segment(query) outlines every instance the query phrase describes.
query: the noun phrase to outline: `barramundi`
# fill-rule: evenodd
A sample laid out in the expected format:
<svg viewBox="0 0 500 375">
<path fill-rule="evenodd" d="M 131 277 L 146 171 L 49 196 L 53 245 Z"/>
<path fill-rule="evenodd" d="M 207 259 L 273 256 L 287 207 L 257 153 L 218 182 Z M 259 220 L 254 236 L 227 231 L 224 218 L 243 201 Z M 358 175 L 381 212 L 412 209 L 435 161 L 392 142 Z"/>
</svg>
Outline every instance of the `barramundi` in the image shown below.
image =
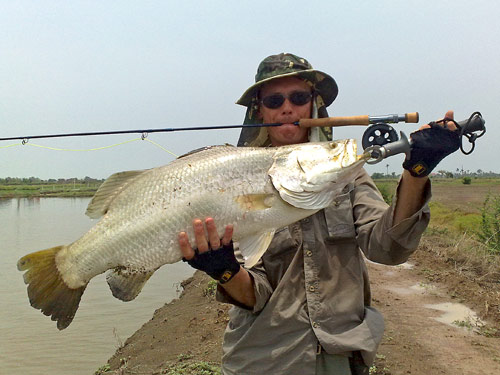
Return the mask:
<svg viewBox="0 0 500 375">
<path fill-rule="evenodd" d="M 56 321 L 59 329 L 64 329 L 72 322 L 86 286 L 93 277 L 109 270 L 106 278 L 114 296 L 125 301 L 135 299 L 150 276 L 162 265 L 177 262 L 182 258 L 177 238 L 180 231 L 186 231 L 191 242 L 195 244 L 192 223 L 193 219 L 212 217 L 221 235 L 228 224 L 234 225 L 234 241 L 242 253 L 245 268 L 252 267 L 267 249 L 276 230 L 309 216 L 332 204 L 335 198 L 360 170 L 369 155 L 357 155 L 356 140 L 340 140 L 332 142 L 308 143 L 278 147 L 260 148 L 235 147 L 230 145 L 210 147 L 179 158 L 164 166 L 141 171 L 131 171 L 114 174 L 102 184 L 89 204 L 86 213 L 89 218 L 101 218 L 88 232 L 71 244 L 59 246 L 25 255 L 18 262 L 18 269 L 23 272 L 31 305 Z"/>
</svg>

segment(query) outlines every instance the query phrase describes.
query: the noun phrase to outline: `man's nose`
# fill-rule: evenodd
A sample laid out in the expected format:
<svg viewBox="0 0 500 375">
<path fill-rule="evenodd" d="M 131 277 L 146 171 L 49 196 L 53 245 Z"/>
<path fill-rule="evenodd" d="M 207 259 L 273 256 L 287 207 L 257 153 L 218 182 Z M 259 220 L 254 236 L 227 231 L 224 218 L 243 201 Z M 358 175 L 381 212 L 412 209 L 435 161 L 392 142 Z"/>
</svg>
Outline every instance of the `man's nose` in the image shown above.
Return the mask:
<svg viewBox="0 0 500 375">
<path fill-rule="evenodd" d="M 282 105 L 281 109 L 283 113 L 291 113 L 293 108 L 293 105 L 288 98 L 285 98 L 284 103 Z"/>
</svg>

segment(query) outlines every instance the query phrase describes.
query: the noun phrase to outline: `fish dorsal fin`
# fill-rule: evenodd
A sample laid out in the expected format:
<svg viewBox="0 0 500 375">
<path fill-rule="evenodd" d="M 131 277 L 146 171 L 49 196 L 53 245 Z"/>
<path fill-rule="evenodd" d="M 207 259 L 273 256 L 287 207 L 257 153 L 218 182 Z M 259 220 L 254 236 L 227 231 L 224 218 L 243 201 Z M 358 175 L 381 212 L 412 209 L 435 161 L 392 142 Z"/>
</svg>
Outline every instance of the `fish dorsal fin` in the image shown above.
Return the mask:
<svg viewBox="0 0 500 375">
<path fill-rule="evenodd" d="M 250 268 L 254 266 L 262 256 L 269 246 L 274 236 L 275 230 L 273 229 L 272 231 L 261 233 L 244 238 L 239 241 L 239 248 L 245 261 L 245 267 Z"/>
<path fill-rule="evenodd" d="M 138 272 L 138 271 L 133 272 L 122 268 L 118 268 L 110 271 L 106 276 L 106 280 L 112 292 L 113 296 L 123 301 L 130 301 L 136 298 L 138 294 L 142 291 L 143 287 L 155 271 Z"/>
<path fill-rule="evenodd" d="M 145 172 L 147 170 L 140 170 L 136 171 L 129 171 L 116 173 L 112 175 L 107 179 L 104 182 L 99 188 L 89 204 L 86 211 L 86 215 L 94 219 L 101 217 L 107 212 L 111 203 L 116 196 L 138 176 Z"/>
</svg>

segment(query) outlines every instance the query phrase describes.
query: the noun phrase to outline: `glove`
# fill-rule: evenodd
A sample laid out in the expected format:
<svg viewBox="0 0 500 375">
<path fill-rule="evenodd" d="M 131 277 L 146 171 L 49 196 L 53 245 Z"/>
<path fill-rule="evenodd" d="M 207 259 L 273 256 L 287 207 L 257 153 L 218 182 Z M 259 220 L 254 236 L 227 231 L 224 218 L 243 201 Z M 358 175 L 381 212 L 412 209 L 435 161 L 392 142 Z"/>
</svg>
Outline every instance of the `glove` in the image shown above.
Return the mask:
<svg viewBox="0 0 500 375">
<path fill-rule="evenodd" d="M 460 146 L 460 136 L 458 131 L 451 131 L 433 122 L 429 124 L 431 127 L 416 131 L 411 136 L 411 151 L 410 158 L 404 161 L 403 168 L 409 171 L 412 176 L 417 177 L 423 177 L 429 175 L 430 173 L 444 157 L 456 151 Z"/>
<path fill-rule="evenodd" d="M 219 249 L 211 250 L 201 253 L 200 254 L 196 248 L 194 257 L 189 260 L 183 257 L 182 260 L 194 268 L 205 272 L 210 276 L 221 284 L 225 283 L 232 279 L 240 270 L 240 266 L 234 254 L 233 242 L 232 241 L 227 245 L 222 245 Z"/>
</svg>

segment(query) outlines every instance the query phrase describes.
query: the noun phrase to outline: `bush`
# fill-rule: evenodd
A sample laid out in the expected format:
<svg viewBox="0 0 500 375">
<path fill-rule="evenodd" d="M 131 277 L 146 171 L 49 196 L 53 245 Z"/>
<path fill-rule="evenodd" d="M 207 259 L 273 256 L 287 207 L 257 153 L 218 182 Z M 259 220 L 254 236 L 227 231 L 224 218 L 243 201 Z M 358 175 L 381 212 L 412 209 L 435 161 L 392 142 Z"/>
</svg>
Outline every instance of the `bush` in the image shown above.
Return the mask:
<svg viewBox="0 0 500 375">
<path fill-rule="evenodd" d="M 391 188 L 388 184 L 380 183 L 381 184 L 377 184 L 377 188 L 378 188 L 384 200 L 387 204 L 391 205 L 393 196 L 393 192 Z"/>
<path fill-rule="evenodd" d="M 470 185 L 472 180 L 470 177 L 463 177 L 462 182 L 462 183 L 466 185 Z"/>
<path fill-rule="evenodd" d="M 483 204 L 481 211 L 481 219 L 480 232 L 477 233 L 480 240 L 495 254 L 500 254 L 500 195 L 493 196 L 489 193 Z"/>
</svg>

